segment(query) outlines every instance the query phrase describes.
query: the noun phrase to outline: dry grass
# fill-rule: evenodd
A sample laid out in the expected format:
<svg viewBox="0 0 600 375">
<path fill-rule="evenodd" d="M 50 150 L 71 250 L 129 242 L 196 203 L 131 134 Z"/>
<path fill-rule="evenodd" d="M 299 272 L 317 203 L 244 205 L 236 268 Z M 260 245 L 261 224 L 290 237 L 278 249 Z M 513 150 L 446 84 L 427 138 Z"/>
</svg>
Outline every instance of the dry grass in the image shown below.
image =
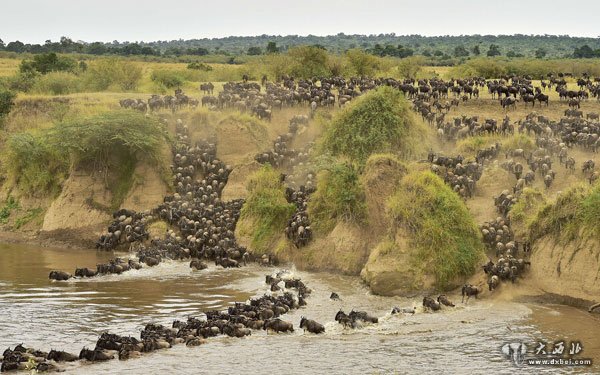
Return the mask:
<svg viewBox="0 0 600 375">
<path fill-rule="evenodd" d="M 19 65 L 21 61 L 20 59 L 0 58 L 0 77 L 3 77 L 10 76 L 16 73 L 19 69 Z"/>
</svg>

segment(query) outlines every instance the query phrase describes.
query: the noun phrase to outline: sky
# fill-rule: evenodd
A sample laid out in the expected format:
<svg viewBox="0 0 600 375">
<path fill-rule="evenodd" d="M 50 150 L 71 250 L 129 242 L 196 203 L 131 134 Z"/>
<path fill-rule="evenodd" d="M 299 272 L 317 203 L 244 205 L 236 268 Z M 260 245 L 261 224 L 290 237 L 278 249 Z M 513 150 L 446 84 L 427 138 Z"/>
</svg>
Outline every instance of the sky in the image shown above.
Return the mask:
<svg viewBox="0 0 600 375">
<path fill-rule="evenodd" d="M 293 0 L 146 0 L 140 1 L 120 0 L 3 0 L 0 6 L 0 39 L 7 43 L 16 40 L 28 43 L 42 43 L 46 40 L 58 41 L 61 36 L 68 36 L 74 40 L 93 41 L 147 41 L 259 35 L 330 35 L 342 32 L 348 34 L 377 34 L 384 33 L 434 35 L 507 34 L 543 34 L 600 37 L 600 30 L 596 18 L 600 11 L 600 0 L 573 0 L 559 3 L 554 0 L 398 0 L 394 1 L 386 0 Z"/>
</svg>

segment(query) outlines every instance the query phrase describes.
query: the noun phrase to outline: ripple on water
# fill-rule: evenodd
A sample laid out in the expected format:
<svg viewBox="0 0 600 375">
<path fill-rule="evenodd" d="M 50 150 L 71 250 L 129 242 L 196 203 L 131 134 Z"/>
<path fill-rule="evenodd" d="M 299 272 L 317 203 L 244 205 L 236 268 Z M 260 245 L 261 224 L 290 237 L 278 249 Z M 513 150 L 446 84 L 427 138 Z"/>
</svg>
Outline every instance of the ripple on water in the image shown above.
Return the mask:
<svg viewBox="0 0 600 375">
<path fill-rule="evenodd" d="M 430 372 L 455 374 L 474 373 L 513 373 L 514 369 L 498 350 L 506 342 L 530 341 L 542 333 L 525 319 L 532 313 L 528 307 L 520 304 L 479 300 L 434 314 L 390 315 L 391 306 L 409 307 L 420 306 L 420 298 L 385 298 L 371 295 L 358 278 L 322 273 L 307 273 L 291 269 L 294 275 L 302 278 L 313 291 L 306 308 L 286 314 L 283 319 L 292 322 L 297 328 L 302 315 L 325 324 L 326 333 L 318 336 L 307 334 L 298 329 L 292 334 L 268 335 L 261 330 L 243 339 L 219 337 L 197 348 L 179 346 L 127 361 L 113 361 L 92 365 L 79 363 L 66 366 L 67 374 L 89 374 L 124 373 L 133 374 L 186 373 L 235 374 L 242 373 L 333 374 L 395 373 Z M 42 349 L 59 348 L 76 353 L 84 346 L 93 347 L 98 335 L 105 331 L 136 336 L 148 321 L 168 325 L 175 319 L 184 320 L 189 316 L 202 316 L 202 311 L 224 309 L 234 301 L 242 301 L 265 291 L 264 275 L 274 270 L 252 266 L 233 270 L 218 269 L 212 266 L 206 271 L 192 272 L 186 262 L 165 262 L 156 267 L 130 271 L 120 275 L 52 283 L 46 279 L 50 268 L 69 269 L 61 263 L 70 257 L 87 257 L 85 265 L 104 262 L 111 254 L 65 250 L 43 250 L 19 247 L 0 250 L 0 347 L 22 343 Z M 381 318 L 378 325 L 366 325 L 360 330 L 345 329 L 332 319 L 339 309 L 365 310 Z M 42 261 L 18 276 L 13 270 L 22 266 L 22 259 L 40 257 Z M 338 291 L 343 301 L 329 301 L 331 291 Z M 539 373 L 547 370 L 523 369 L 524 373 Z"/>
</svg>

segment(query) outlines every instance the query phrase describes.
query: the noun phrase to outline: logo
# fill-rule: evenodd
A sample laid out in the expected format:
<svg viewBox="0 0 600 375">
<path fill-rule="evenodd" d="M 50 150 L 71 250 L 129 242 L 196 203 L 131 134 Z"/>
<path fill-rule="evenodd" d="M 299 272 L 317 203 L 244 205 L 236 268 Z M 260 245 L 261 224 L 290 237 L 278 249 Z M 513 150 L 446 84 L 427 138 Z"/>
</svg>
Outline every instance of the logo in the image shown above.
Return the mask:
<svg viewBox="0 0 600 375">
<path fill-rule="evenodd" d="M 501 349 L 503 354 L 507 359 L 512 360 L 515 365 L 521 367 L 525 362 L 525 355 L 527 351 L 527 346 L 523 343 L 508 343 L 503 345 Z"/>
</svg>

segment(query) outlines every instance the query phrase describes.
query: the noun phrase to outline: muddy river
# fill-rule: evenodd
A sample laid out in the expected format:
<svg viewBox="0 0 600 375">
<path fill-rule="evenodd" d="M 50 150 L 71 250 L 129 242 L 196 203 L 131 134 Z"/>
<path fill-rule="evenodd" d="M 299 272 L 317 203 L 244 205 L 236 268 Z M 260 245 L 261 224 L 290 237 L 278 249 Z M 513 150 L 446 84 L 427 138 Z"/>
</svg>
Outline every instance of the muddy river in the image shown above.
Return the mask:
<svg viewBox="0 0 600 375">
<path fill-rule="evenodd" d="M 600 319 L 585 312 L 564 306 L 537 305 L 482 299 L 463 305 L 457 295 L 450 296 L 458 306 L 439 313 L 418 312 L 414 315 L 390 316 L 392 306 L 419 306 L 421 300 L 372 296 L 358 278 L 294 271 L 313 291 L 307 306 L 282 317 L 298 326 L 302 315 L 325 324 L 326 334 L 318 336 L 303 333 L 299 328 L 292 334 L 267 334 L 263 331 L 253 331 L 251 336 L 241 339 L 222 337 L 209 339 L 208 344 L 192 348 L 180 345 L 125 361 L 115 360 L 98 364 L 78 363 L 66 366 L 66 373 L 104 374 L 109 373 L 145 374 L 164 373 L 251 374 L 255 373 L 318 374 L 442 373 L 446 374 L 549 373 L 600 373 Z M 116 275 L 64 282 L 50 282 L 47 277 L 50 269 L 73 271 L 77 265 L 91 267 L 119 254 L 114 253 L 0 244 L 0 349 L 20 343 L 44 350 L 58 348 L 76 353 L 84 346 L 93 347 L 98 336 L 105 331 L 138 337 L 145 323 L 152 322 L 170 325 L 174 319 L 184 320 L 189 316 L 199 316 L 203 310 L 224 309 L 235 301 L 244 301 L 253 296 L 265 294 L 264 275 L 274 270 L 253 266 L 230 270 L 211 267 L 205 271 L 191 271 L 186 263 L 165 262 L 156 267 Z M 578 357 L 595 359 L 595 367 L 544 367 L 524 365 L 517 368 L 500 350 L 505 343 L 526 343 L 530 357 L 538 341 L 552 343 L 559 340 L 581 342 L 583 350 Z M 380 318 L 380 323 L 354 330 L 344 329 L 333 320 L 339 308 L 366 310 Z M 329 294 L 336 290 L 342 301 L 330 301 Z"/>
</svg>

